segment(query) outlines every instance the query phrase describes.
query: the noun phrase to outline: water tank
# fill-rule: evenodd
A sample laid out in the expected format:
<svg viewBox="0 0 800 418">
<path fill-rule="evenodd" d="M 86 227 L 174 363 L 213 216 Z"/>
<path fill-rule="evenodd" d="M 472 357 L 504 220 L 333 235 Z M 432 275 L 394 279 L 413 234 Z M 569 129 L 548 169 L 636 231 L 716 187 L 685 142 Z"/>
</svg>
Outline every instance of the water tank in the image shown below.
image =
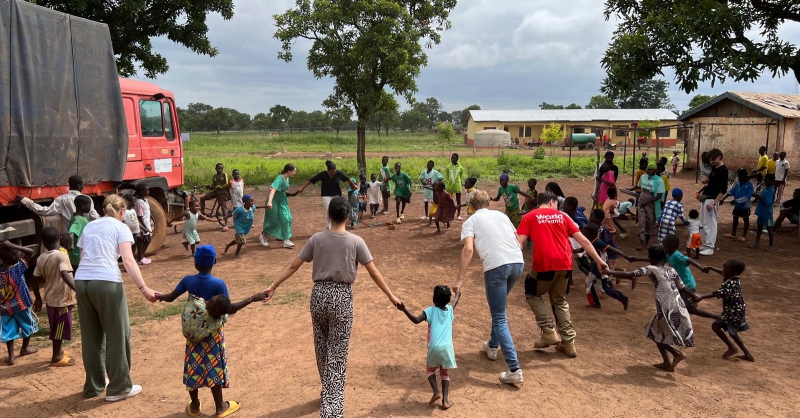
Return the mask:
<svg viewBox="0 0 800 418">
<path fill-rule="evenodd" d="M 567 145 L 570 146 L 577 147 L 580 149 L 586 148 L 593 149 L 595 145 L 597 139 L 597 135 L 593 133 L 585 134 L 574 133 L 570 135 L 569 140 Z"/>
<path fill-rule="evenodd" d="M 512 144 L 510 133 L 503 130 L 487 129 L 475 133 L 474 142 L 474 147 L 499 147 L 508 146 Z"/>
</svg>

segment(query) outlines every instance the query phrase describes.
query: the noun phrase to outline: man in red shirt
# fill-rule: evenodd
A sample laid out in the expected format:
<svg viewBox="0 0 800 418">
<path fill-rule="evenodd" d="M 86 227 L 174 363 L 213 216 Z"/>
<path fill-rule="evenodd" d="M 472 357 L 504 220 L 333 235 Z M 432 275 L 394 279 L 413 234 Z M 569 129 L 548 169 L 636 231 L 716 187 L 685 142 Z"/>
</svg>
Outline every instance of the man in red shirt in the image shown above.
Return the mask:
<svg viewBox="0 0 800 418">
<path fill-rule="evenodd" d="M 558 210 L 558 199 L 553 193 L 540 193 L 537 199 L 538 207 L 524 216 L 516 232 L 522 249 L 529 237 L 533 243 L 532 271 L 526 276 L 525 283 L 526 299 L 536 318 L 537 324 L 541 329 L 542 337 L 534 344 L 537 349 L 555 345 L 557 350 L 570 357 L 577 356 L 574 344 L 575 333 L 570 320 L 569 306 L 566 297 L 568 285 L 567 272 L 572 270 L 572 246 L 568 238 L 574 238 L 595 262 L 601 272 L 608 268 L 591 244 L 568 215 Z M 560 343 L 547 306 L 542 297 L 545 293 L 549 295 L 552 309 L 561 339 Z"/>
</svg>

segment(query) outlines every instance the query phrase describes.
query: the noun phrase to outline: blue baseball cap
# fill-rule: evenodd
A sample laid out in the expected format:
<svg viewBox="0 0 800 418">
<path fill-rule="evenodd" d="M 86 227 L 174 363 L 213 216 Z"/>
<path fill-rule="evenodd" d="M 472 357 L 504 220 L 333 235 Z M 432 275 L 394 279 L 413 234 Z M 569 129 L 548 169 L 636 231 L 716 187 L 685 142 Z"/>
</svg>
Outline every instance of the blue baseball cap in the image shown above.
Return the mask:
<svg viewBox="0 0 800 418">
<path fill-rule="evenodd" d="M 194 257 L 196 265 L 200 267 L 212 267 L 216 262 L 217 255 L 215 250 L 213 246 L 209 245 L 204 245 L 197 248 Z"/>
<path fill-rule="evenodd" d="M 251 194 L 245 194 L 242 198 L 242 200 L 243 202 L 253 198 Z"/>
<path fill-rule="evenodd" d="M 683 192 L 681 189 L 677 188 L 676 188 L 672 190 L 672 196 L 674 197 L 683 196 Z"/>
<path fill-rule="evenodd" d="M 509 175 L 505 173 L 503 174 L 501 174 L 500 179 L 502 181 L 508 181 L 509 179 Z"/>
</svg>

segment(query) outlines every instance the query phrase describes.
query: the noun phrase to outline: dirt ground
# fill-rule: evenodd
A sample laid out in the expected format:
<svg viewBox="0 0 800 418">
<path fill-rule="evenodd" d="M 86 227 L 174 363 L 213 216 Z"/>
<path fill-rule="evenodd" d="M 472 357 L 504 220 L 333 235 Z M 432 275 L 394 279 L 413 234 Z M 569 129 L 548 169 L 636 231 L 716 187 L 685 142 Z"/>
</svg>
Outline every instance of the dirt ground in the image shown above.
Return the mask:
<svg viewBox="0 0 800 418">
<path fill-rule="evenodd" d="M 724 346 L 712 333 L 710 320 L 693 317 L 697 347 L 685 350 L 689 357 L 671 374 L 650 366 L 661 359 L 654 344 L 643 336 L 643 328 L 655 312 L 652 286 L 643 283 L 634 291 L 624 282 L 620 290 L 632 297 L 628 313 L 614 300 L 605 299 L 602 310 L 588 308 L 581 279 L 570 296 L 572 319 L 577 331 L 578 358 L 569 359 L 553 350 L 537 351 L 532 347 L 540 332 L 525 301 L 523 285 L 515 286 L 509 297 L 509 322 L 524 372 L 525 383 L 517 387 L 500 384 L 498 378 L 506 363 L 488 361 L 480 349 L 491 327 L 479 261 L 473 260 L 458 309 L 454 335 L 458 367 L 452 374 L 451 398 L 455 406 L 447 412 L 428 405 L 430 390 L 424 373 L 426 326 L 414 326 L 386 300 L 362 268 L 354 285 L 356 311 L 347 376 L 346 415 L 350 417 L 413 417 L 436 416 L 465 417 L 517 417 L 544 416 L 791 417 L 799 400 L 798 334 L 786 331 L 800 329 L 795 282 L 800 278 L 793 261 L 800 243 L 786 231 L 776 237 L 776 252 L 766 253 L 720 238 L 717 255 L 701 259 L 701 263 L 718 266 L 728 257 L 739 257 L 749 265 L 742 281 L 751 329 L 742 335 L 758 362 L 720 359 Z M 18 360 L 14 367 L 0 367 L 0 416 L 54 417 L 182 417 L 189 398 L 181 383 L 184 345 L 178 315 L 147 321 L 132 327 L 132 379 L 145 388 L 141 396 L 111 405 L 101 398 L 85 400 L 80 397 L 84 378 L 79 339 L 68 347 L 79 358 L 77 367 L 49 369 L 49 348 Z M 243 404 L 237 417 L 316 417 L 320 384 L 315 365 L 308 301 L 311 288 L 311 265 L 306 265 L 279 289 L 273 303 L 252 305 L 230 319 L 226 331 L 232 387 L 224 395 Z M 434 284 L 453 284 L 460 252 L 460 222 L 438 235 L 418 218 L 422 212 L 422 196 L 415 193 L 404 223 L 393 231 L 363 223 L 353 231 L 365 239 L 390 287 L 416 313 L 430 304 Z M 256 225 L 240 260 L 221 255 L 214 273 L 225 279 L 235 300 L 264 288 L 298 252 L 312 234 L 324 229 L 323 207 L 316 188 L 292 200 L 296 248 L 288 250 L 274 244 L 267 250 L 258 244 Z M 169 234 L 166 247 L 142 270 L 149 287 L 167 292 L 185 275 L 193 272 L 193 266 L 177 235 Z M 220 250 L 234 235 L 209 222 L 200 225 L 200 237 Z M 592 183 L 560 179 L 561 188 L 586 204 Z M 721 277 L 696 272 L 699 294 L 717 289 Z M 680 176 L 672 184 L 694 193 L 693 176 Z M 130 304 L 144 301 L 127 277 L 125 282 Z M 204 417 L 214 410 L 210 391 L 202 390 Z M 721 234 L 730 230 L 730 209 L 721 209 Z M 632 237 L 620 242 L 625 252 L 635 252 Z M 720 302 L 711 299 L 700 306 L 719 312 Z M 255 191 L 257 203 L 265 201 L 266 189 Z M 700 204 L 687 196 L 687 210 Z M 486 183 L 480 187 L 494 191 L 497 185 Z M 530 267 L 530 251 L 525 251 L 526 264 Z M 678 231 L 685 240 L 685 228 Z"/>
</svg>

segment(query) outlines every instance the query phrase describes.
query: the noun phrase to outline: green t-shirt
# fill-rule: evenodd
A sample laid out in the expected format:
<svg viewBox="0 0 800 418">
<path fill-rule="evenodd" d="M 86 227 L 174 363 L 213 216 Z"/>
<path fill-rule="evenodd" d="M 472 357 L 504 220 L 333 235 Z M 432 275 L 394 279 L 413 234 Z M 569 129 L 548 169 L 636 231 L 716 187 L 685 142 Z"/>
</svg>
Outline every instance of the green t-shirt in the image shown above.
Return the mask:
<svg viewBox="0 0 800 418">
<path fill-rule="evenodd" d="M 392 192 L 391 178 L 392 180 L 392 173 L 387 165 L 381 168 L 381 175 L 379 179 L 382 183 L 381 190 L 386 191 Z"/>
<path fill-rule="evenodd" d="M 78 266 L 81 258 L 81 248 L 77 245 L 85 227 L 89 222 L 88 217 L 77 215 L 73 215 L 68 232 L 74 236 L 73 246 L 73 250 L 68 253 L 71 265 L 74 266 Z"/>
<path fill-rule="evenodd" d="M 445 187 L 446 191 L 453 193 L 461 193 L 462 189 L 463 179 L 463 167 L 459 164 L 455 165 L 451 164 L 446 167 L 444 175 L 444 179 Z"/>
<path fill-rule="evenodd" d="M 502 195 L 505 203 L 506 211 L 519 210 L 520 206 L 519 207 L 518 193 L 520 190 L 518 186 L 511 184 L 509 184 L 505 187 L 499 187 L 497 196 L 498 198 Z"/>
<path fill-rule="evenodd" d="M 394 193 L 396 197 L 409 198 L 411 195 L 411 189 L 412 179 L 405 173 L 401 172 L 400 174 L 396 174 L 392 175 L 391 179 L 395 185 Z"/>
</svg>

